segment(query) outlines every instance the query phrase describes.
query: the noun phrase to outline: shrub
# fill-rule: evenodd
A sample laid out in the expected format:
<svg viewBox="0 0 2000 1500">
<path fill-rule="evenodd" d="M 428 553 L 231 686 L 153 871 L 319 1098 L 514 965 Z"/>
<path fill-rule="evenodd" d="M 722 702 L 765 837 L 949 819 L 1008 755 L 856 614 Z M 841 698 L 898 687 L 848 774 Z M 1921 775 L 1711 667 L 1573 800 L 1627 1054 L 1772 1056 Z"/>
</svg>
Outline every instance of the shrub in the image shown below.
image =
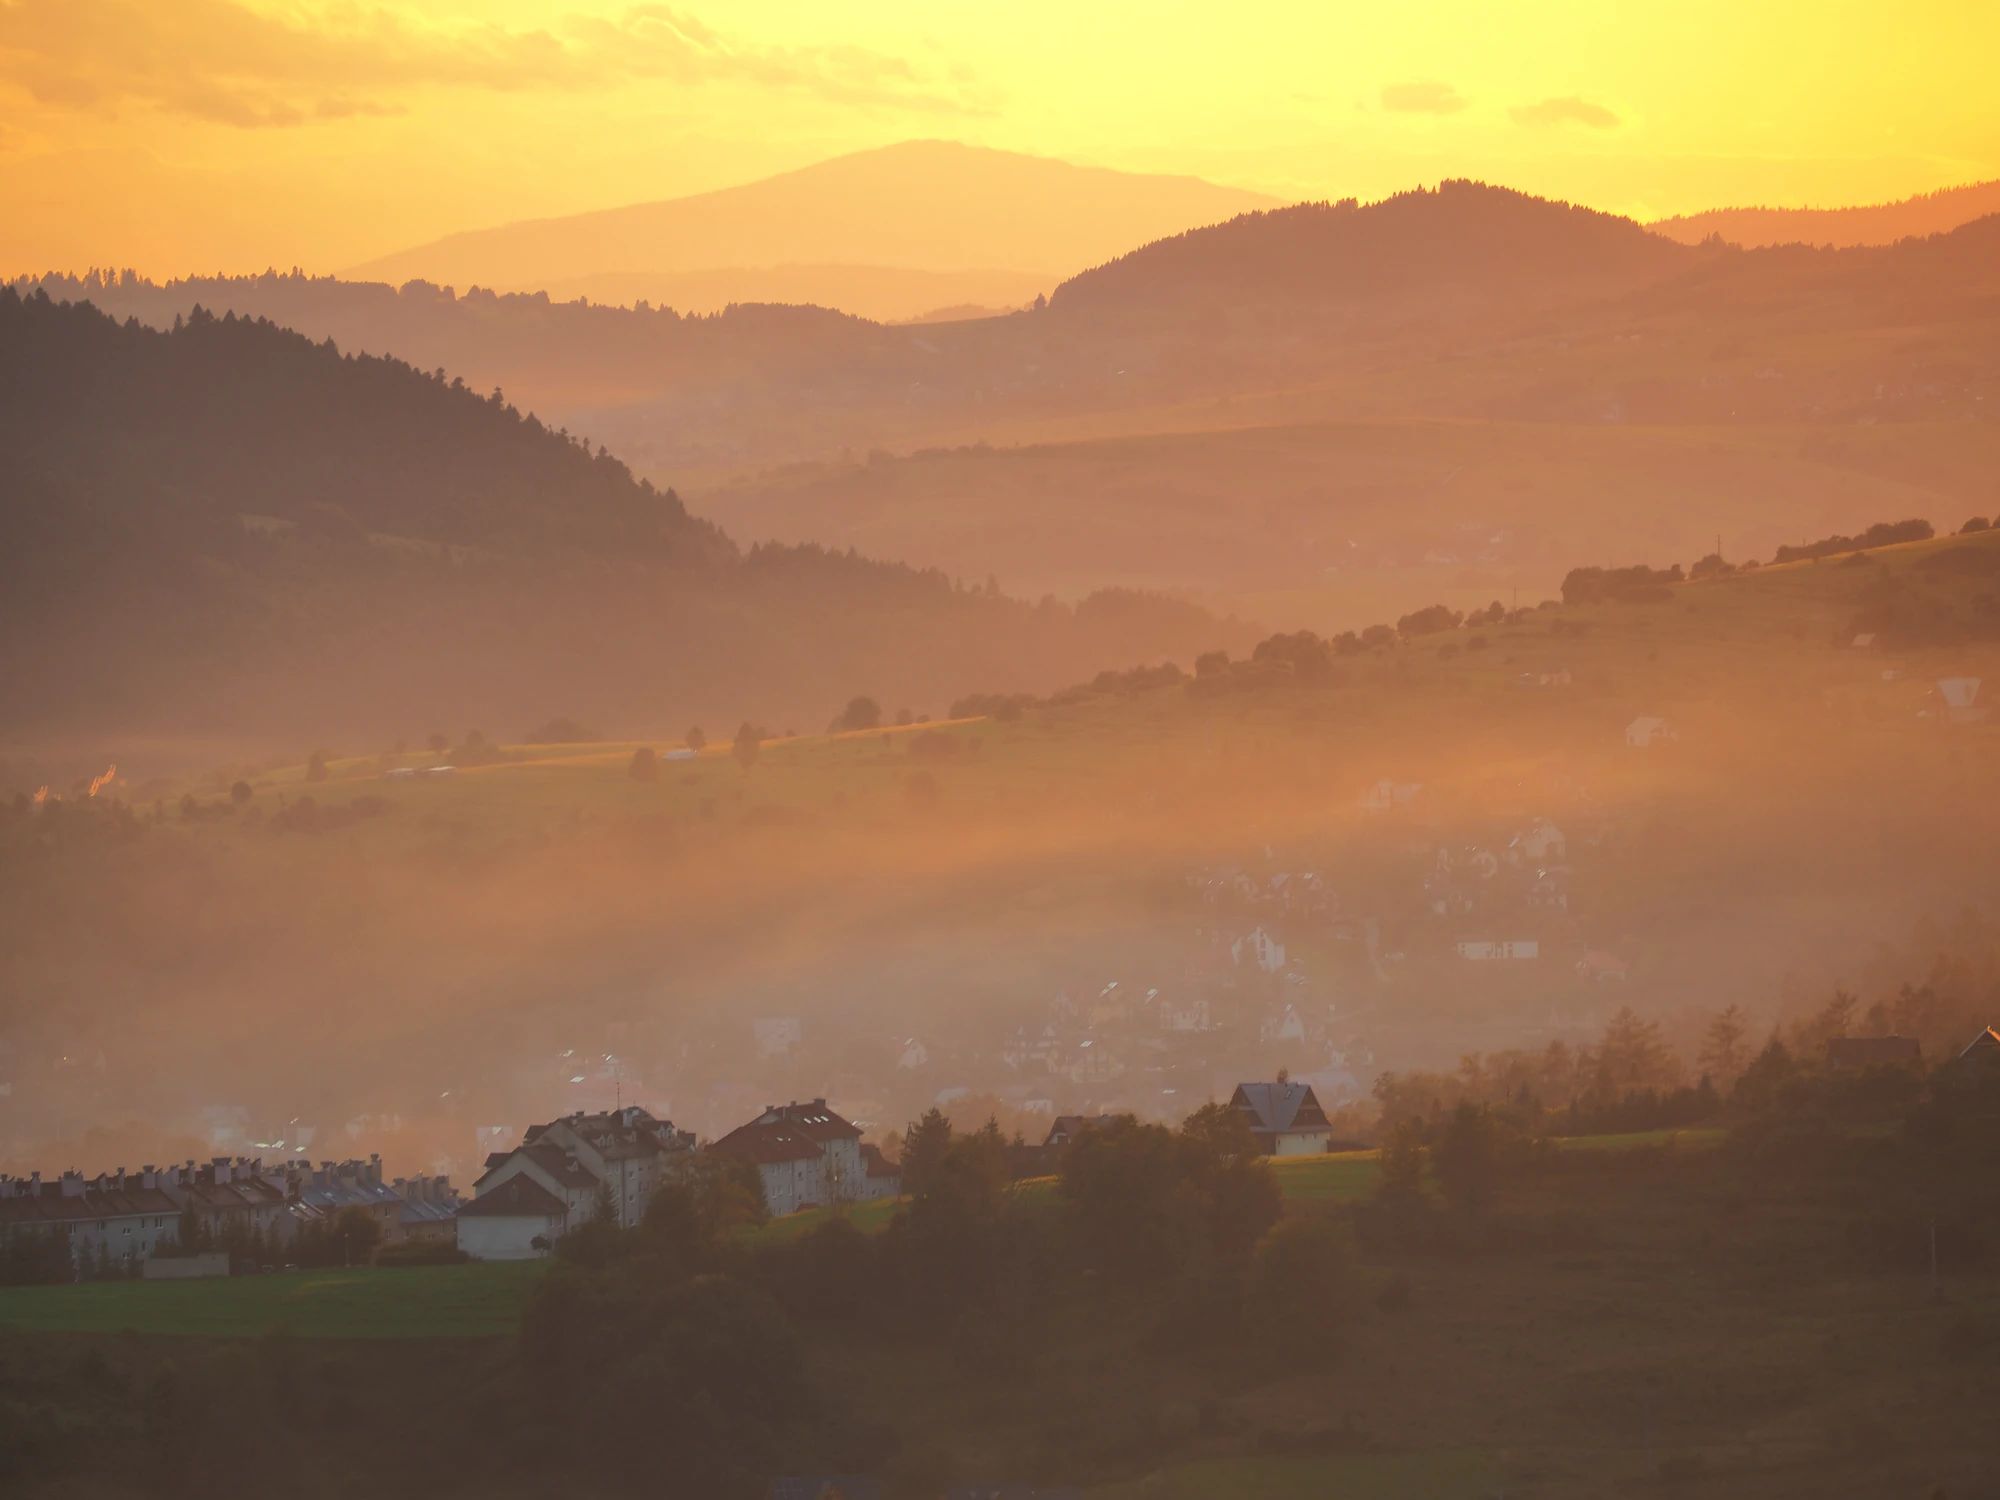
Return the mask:
<svg viewBox="0 0 2000 1500">
<path fill-rule="evenodd" d="M 1279 1222 L 1257 1245 L 1251 1267 L 1249 1304 L 1254 1318 L 1269 1336 L 1298 1342 L 1318 1353 L 1345 1331 L 1351 1319 L 1357 1280 L 1357 1252 L 1351 1232 L 1345 1226 L 1321 1217 L 1294 1217 Z"/>
<path fill-rule="evenodd" d="M 649 782 L 657 780 L 659 773 L 659 764 L 657 755 L 650 747 L 639 747 L 634 751 L 628 767 L 628 775 L 636 781 Z"/>
</svg>

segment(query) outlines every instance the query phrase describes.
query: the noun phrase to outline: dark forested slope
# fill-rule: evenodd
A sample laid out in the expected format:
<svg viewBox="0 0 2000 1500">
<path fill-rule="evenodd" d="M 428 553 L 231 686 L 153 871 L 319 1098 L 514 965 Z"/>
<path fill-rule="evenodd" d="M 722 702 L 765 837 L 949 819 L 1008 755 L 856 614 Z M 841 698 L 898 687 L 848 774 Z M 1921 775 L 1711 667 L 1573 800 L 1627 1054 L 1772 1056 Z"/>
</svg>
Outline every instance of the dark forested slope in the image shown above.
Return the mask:
<svg viewBox="0 0 2000 1500">
<path fill-rule="evenodd" d="M 343 354 L 267 323 L 201 314 L 167 332 L 114 322 L 92 307 L 0 291 L 0 739 L 18 742 L 49 734 L 413 735 L 470 722 L 513 733 L 553 712 L 647 733 L 703 716 L 814 723 L 857 690 L 924 709 L 986 673 L 1046 687 L 1136 655 L 1191 655 L 1230 633 L 1192 606 L 1130 593 L 1034 606 L 910 567 L 806 548 L 738 547 L 616 461 L 490 397 L 393 360 Z"/>
</svg>

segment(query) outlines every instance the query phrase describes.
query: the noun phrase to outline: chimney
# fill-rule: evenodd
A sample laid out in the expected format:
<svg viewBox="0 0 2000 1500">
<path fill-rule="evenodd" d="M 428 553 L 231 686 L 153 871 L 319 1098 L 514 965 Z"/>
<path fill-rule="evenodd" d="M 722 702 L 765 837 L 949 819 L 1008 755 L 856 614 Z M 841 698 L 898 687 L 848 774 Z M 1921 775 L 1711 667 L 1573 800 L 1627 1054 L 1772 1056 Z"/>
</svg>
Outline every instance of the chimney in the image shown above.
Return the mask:
<svg viewBox="0 0 2000 1500">
<path fill-rule="evenodd" d="M 117 1171 L 113 1180 L 114 1189 L 122 1193 L 126 1190 L 126 1170 L 121 1166 Z"/>
<path fill-rule="evenodd" d="M 81 1173 L 70 1169 L 62 1174 L 60 1180 L 61 1197 L 74 1198 L 83 1196 L 85 1191 L 85 1183 Z"/>
<path fill-rule="evenodd" d="M 213 1184 L 218 1187 L 228 1184 L 231 1180 L 231 1166 L 228 1158 L 224 1157 L 212 1158 L 211 1171 Z"/>
<path fill-rule="evenodd" d="M 155 1167 L 151 1164 L 147 1164 L 143 1167 L 140 1179 L 140 1186 L 146 1190 L 155 1190 L 158 1186 L 158 1174 Z"/>
</svg>

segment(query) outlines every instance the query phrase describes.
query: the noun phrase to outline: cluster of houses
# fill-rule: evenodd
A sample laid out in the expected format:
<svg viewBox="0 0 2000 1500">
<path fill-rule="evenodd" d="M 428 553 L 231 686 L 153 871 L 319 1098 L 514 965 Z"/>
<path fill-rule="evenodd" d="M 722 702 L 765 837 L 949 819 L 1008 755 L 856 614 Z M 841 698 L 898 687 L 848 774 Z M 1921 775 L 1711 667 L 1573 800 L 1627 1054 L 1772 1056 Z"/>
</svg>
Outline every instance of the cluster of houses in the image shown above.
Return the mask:
<svg viewBox="0 0 2000 1500">
<path fill-rule="evenodd" d="M 595 1114 L 577 1113 L 528 1129 L 519 1145 L 490 1155 L 469 1199 L 461 1199 L 442 1176 L 384 1180 L 379 1158 L 313 1165 L 239 1158 L 85 1177 L 68 1171 L 55 1181 L 0 1176 L 0 1238 L 24 1230 L 66 1236 L 74 1267 L 133 1270 L 180 1263 L 184 1228 L 192 1222 L 209 1243 L 249 1242 L 282 1247 L 307 1228 L 358 1210 L 379 1226 L 384 1243 L 445 1240 L 476 1259 L 527 1259 L 546 1254 L 563 1235 L 590 1221 L 637 1226 L 657 1188 L 699 1150 L 754 1167 L 771 1214 L 898 1196 L 902 1188 L 897 1167 L 822 1099 L 769 1106 L 758 1117 L 703 1148 L 691 1134 L 635 1105 Z M 1233 1097 L 1267 1155 L 1291 1155 L 1327 1149 L 1328 1120 L 1309 1085 L 1282 1079 L 1275 1084 L 1241 1084 Z M 1063 1117 L 1055 1121 L 1043 1150 L 1051 1151 L 1115 1116 Z"/>
<path fill-rule="evenodd" d="M 450 1237 L 458 1208 L 458 1198 L 447 1177 L 420 1176 L 384 1182 L 379 1155 L 366 1161 L 274 1163 L 240 1157 L 102 1174 L 89 1178 L 71 1170 L 46 1183 L 38 1172 L 25 1177 L 0 1176 L 0 1236 L 26 1231 L 65 1235 L 75 1266 L 129 1269 L 170 1257 L 183 1248 L 184 1226 L 192 1226 L 210 1243 L 285 1244 L 309 1226 L 330 1224 L 352 1208 L 377 1223 L 383 1243 Z"/>
</svg>

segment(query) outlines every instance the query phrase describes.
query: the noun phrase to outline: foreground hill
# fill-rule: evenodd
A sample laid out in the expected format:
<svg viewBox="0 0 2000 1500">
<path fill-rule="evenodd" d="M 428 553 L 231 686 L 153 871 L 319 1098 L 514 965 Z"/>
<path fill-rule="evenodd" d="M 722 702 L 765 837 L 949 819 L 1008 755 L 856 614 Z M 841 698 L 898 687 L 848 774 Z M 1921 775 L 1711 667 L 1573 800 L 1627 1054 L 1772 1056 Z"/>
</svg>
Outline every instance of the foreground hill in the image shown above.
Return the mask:
<svg viewBox="0 0 2000 1500">
<path fill-rule="evenodd" d="M 1050 684 L 1135 655 L 1189 654 L 1230 634 L 1201 611 L 1151 598 L 1105 594 L 1080 606 L 1030 605 L 911 568 L 807 549 L 738 547 L 616 461 L 504 403 L 395 361 L 348 355 L 263 323 L 202 314 L 167 333 L 115 323 L 93 308 L 0 292 L 0 657 L 10 688 L 5 735 L 15 743 L 75 731 L 126 739 L 223 732 L 240 736 L 422 733 L 441 724 L 531 724 L 557 712 L 601 722 L 761 717 L 818 722 L 864 684 L 894 701 L 922 704 L 958 687 L 973 661 L 1008 678 Z"/>
<path fill-rule="evenodd" d="M 1024 273 L 1054 281 L 1139 243 L 1274 203 L 1265 195 L 1209 184 L 1196 178 L 1126 173 L 943 141 L 912 141 L 837 158 L 743 186 L 677 199 L 463 233 L 352 268 L 354 278 L 400 283 L 410 279 L 513 290 L 547 290 L 605 273 L 620 273 L 630 296 L 662 296 L 633 275 L 761 267 L 873 267 L 885 271 Z M 902 315 L 945 304 L 930 301 Z"/>
<path fill-rule="evenodd" d="M 1819 209 L 1726 208 L 1669 218 L 1649 224 L 1650 230 L 1689 246 L 1715 235 L 1732 244 L 1747 247 L 1798 243 L 1839 247 L 1892 244 L 1900 239 L 1946 233 L 1983 216 L 2000 213 L 2000 180 L 1944 189 L 1888 204 Z"/>
</svg>

